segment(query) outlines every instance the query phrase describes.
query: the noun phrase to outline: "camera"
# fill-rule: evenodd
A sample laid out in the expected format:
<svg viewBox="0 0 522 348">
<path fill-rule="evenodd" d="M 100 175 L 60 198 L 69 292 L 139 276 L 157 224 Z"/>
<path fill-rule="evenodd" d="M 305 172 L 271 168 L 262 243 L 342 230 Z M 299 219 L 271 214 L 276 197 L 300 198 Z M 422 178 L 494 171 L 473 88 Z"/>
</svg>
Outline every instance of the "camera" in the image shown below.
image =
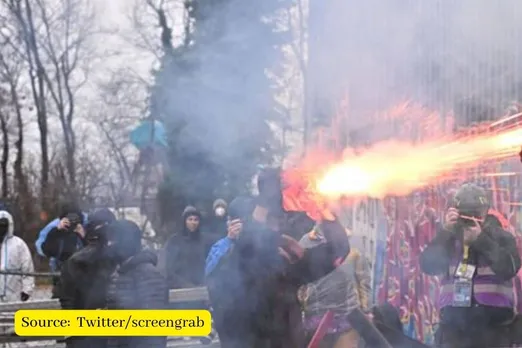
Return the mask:
<svg viewBox="0 0 522 348">
<path fill-rule="evenodd" d="M 484 220 L 483 216 L 480 212 L 474 211 L 458 211 L 459 215 L 458 222 L 459 225 L 463 227 L 472 227 L 476 225 L 476 223 L 477 223 L 481 224 Z"/>
</svg>

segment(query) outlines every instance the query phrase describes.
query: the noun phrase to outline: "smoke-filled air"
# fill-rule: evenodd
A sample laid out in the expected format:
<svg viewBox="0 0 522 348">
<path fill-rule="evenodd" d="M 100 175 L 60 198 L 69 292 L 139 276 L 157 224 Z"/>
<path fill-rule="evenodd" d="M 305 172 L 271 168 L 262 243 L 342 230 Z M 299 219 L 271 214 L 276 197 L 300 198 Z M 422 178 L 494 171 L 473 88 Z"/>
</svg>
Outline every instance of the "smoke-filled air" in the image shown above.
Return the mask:
<svg viewBox="0 0 522 348">
<path fill-rule="evenodd" d="M 0 307 L 2 347 L 131 348 L 202 347 L 241 348 L 485 348 L 522 347 L 522 4 L 521 0 L 110 0 L 0 0 Z"/>
</svg>

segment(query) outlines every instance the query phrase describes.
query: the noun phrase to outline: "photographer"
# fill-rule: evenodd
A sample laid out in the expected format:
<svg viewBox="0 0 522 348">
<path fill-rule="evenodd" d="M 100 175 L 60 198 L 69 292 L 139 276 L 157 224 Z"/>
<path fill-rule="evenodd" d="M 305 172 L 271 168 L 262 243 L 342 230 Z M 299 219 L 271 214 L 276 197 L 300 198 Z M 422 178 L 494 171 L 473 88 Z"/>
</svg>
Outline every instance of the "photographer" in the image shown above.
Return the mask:
<svg viewBox="0 0 522 348">
<path fill-rule="evenodd" d="M 63 263 L 76 251 L 84 247 L 85 243 L 85 230 L 83 225 L 87 223 L 87 215 L 82 212 L 75 204 L 66 204 L 63 209 L 58 219 L 53 221 L 42 230 L 36 243 L 37 249 L 40 254 L 50 259 L 51 271 L 60 271 Z M 53 278 L 53 298 L 58 298 L 59 278 Z"/>
<path fill-rule="evenodd" d="M 106 236 L 109 225 L 117 219 L 109 209 L 100 209 L 89 216 L 89 222 L 86 229 L 86 247 L 73 254 L 63 265 L 61 270 L 60 289 L 60 304 L 62 309 L 96 309 L 105 308 L 108 284 L 117 265 L 106 256 L 106 248 L 107 240 Z M 66 340 L 67 348 L 95 347 L 102 348 L 106 346 L 106 339 L 97 337 L 71 337 Z"/>
<path fill-rule="evenodd" d="M 509 327 L 515 317 L 512 278 L 517 274 L 521 263 L 514 237 L 508 232 L 503 230 L 500 222 L 489 210 L 490 206 L 485 191 L 474 184 L 465 184 L 457 192 L 454 198 L 454 206 L 448 210 L 444 223 L 437 235 L 421 254 L 420 265 L 423 272 L 429 275 L 442 276 L 439 300 L 440 316 L 440 324 L 436 339 L 439 346 L 464 348 L 497 347 L 509 346 Z"/>
</svg>

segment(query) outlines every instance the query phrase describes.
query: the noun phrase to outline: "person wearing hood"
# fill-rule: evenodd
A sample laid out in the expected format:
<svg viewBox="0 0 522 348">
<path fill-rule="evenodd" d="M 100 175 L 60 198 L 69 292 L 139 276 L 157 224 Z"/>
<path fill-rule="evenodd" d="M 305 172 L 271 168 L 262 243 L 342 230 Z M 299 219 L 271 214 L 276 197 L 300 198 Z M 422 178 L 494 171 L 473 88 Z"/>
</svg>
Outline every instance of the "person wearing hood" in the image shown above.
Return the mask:
<svg viewBox="0 0 522 348">
<path fill-rule="evenodd" d="M 227 235 L 227 217 L 228 207 L 227 203 L 224 199 L 218 198 L 213 203 L 213 215 L 210 221 L 209 226 L 210 232 L 214 237 L 214 242 L 222 238 Z"/>
<path fill-rule="evenodd" d="M 324 277 L 312 283 L 304 285 L 299 289 L 298 296 L 304 310 L 304 319 L 305 329 L 309 338 L 313 336 L 326 312 L 330 310 L 334 312 L 334 318 L 320 347 L 359 347 L 359 336 L 357 332 L 351 325 L 347 316 L 355 309 L 359 309 L 368 314 L 371 310 L 369 302 L 371 295 L 371 275 L 368 263 L 358 249 L 351 247 L 349 255 L 337 269 Z M 302 237 L 300 243 L 305 249 L 321 244 L 324 240 L 321 224 L 317 224 L 308 234 Z M 345 229 L 347 236 L 351 237 L 351 230 Z"/>
<path fill-rule="evenodd" d="M 180 232 L 173 235 L 166 243 L 164 252 L 166 261 L 165 268 L 168 284 L 171 289 L 196 287 L 204 285 L 204 273 L 206 253 L 209 248 L 209 244 L 201 232 L 201 214 L 194 206 L 187 206 L 184 210 L 182 216 L 184 224 Z"/>
<path fill-rule="evenodd" d="M 117 264 L 117 269 L 111 278 L 109 285 L 107 297 L 107 310 L 149 310 L 153 309 L 159 310 L 168 308 L 169 294 L 165 279 L 160 273 L 156 266 L 157 262 L 156 254 L 148 250 L 143 250 L 141 245 L 142 231 L 134 222 L 127 220 L 118 220 L 107 227 L 107 247 L 108 257 Z M 123 337 L 109 337 L 107 344 L 107 348 L 162 348 L 167 346 L 167 337 Z"/>
<path fill-rule="evenodd" d="M 310 230 L 300 232 L 294 231 L 297 219 L 290 226 L 287 212 L 283 211 L 281 177 L 278 169 L 268 169 L 259 175 L 258 180 L 259 195 L 255 200 L 255 206 L 252 213 L 243 221 L 237 222 L 243 225 L 234 245 L 213 271 L 216 284 L 212 285 L 228 291 L 214 301 L 219 304 L 223 312 L 232 311 L 226 325 L 236 330 L 229 330 L 230 337 L 223 348 L 267 347 L 274 348 L 301 347 L 305 346 L 305 339 L 301 324 L 301 310 L 296 291 L 301 285 L 312 282 L 331 272 L 345 259 L 349 252 L 349 242 L 343 227 L 336 221 L 327 221 L 323 222 L 325 242 L 320 245 L 305 250 L 288 234 L 303 235 Z"/>
<path fill-rule="evenodd" d="M 1 242 L 0 255 L 1 259 L 0 268 L 3 271 L 14 271 L 24 273 L 30 273 L 34 272 L 34 266 L 30 251 L 26 243 L 20 238 L 14 235 L 14 223 L 13 218 L 10 213 L 4 210 L 0 210 L 0 238 Z M 34 277 L 18 275 L 0 275 L 0 302 L 6 302 L 27 301 L 30 297 L 34 289 Z"/>
<path fill-rule="evenodd" d="M 59 298 L 62 309 L 96 309 L 105 308 L 106 304 L 107 290 L 110 278 L 116 267 L 115 262 L 107 257 L 106 250 L 107 239 L 106 235 L 108 226 L 116 220 L 114 214 L 108 209 L 100 209 L 92 214 L 86 229 L 86 236 L 87 246 L 73 254 L 64 264 L 61 271 Z M 66 340 L 67 348 L 89 347 L 93 346 L 103 348 L 106 344 L 106 339 L 95 337 L 71 337 Z"/>
</svg>

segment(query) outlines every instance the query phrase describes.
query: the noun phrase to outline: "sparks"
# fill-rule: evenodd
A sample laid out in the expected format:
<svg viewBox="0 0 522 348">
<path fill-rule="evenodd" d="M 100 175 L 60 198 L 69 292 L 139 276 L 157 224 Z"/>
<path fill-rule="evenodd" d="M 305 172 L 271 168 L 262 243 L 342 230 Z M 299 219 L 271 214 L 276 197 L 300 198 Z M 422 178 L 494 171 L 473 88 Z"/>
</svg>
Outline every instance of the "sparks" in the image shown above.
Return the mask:
<svg viewBox="0 0 522 348">
<path fill-rule="evenodd" d="M 418 144 L 403 142 L 390 141 L 377 144 L 363 153 L 356 156 L 352 151 L 346 152 L 341 162 L 330 166 L 326 172 L 316 183 L 316 188 L 319 193 L 331 199 L 336 199 L 344 195 L 351 196 L 368 196 L 374 198 L 382 198 L 389 195 L 396 195 L 403 196 L 411 193 L 415 190 L 437 182 L 442 177 L 458 169 L 472 168 L 479 162 L 491 160 L 498 160 L 518 155 L 522 141 L 522 128 L 500 131 L 495 134 L 479 135 L 469 138 L 450 141 L 442 140 Z"/>
</svg>

